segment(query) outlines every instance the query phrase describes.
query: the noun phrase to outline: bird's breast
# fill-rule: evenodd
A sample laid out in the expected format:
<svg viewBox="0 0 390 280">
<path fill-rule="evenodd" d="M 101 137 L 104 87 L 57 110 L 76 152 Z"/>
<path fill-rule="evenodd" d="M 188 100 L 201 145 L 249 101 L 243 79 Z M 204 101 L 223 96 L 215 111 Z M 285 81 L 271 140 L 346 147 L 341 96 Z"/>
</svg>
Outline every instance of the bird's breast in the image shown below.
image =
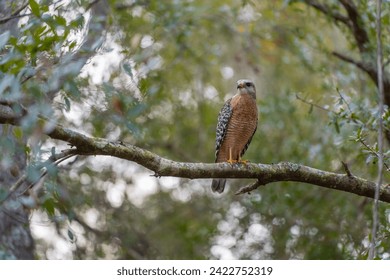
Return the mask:
<svg viewBox="0 0 390 280">
<path fill-rule="evenodd" d="M 229 150 L 233 151 L 232 152 L 232 156 L 237 159 L 243 150 L 245 146 L 251 138 L 256 129 L 258 120 L 258 112 L 256 102 L 257 101 L 248 94 L 241 94 L 233 97 L 230 104 L 232 108 L 232 114 L 228 124 L 227 131 L 221 147 L 219 158 L 221 160 L 226 160 L 230 154 Z"/>
</svg>

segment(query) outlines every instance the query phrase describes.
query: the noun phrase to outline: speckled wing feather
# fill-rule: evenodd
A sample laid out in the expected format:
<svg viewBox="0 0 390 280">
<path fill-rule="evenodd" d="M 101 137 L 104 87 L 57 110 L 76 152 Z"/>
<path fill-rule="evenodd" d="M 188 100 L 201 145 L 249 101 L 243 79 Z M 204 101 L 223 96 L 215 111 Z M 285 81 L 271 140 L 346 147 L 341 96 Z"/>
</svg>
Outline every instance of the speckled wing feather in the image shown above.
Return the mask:
<svg viewBox="0 0 390 280">
<path fill-rule="evenodd" d="M 230 119 L 232 115 L 232 108 L 230 104 L 231 100 L 231 98 L 225 102 L 225 103 L 220 112 L 218 116 L 218 121 L 216 130 L 215 153 L 216 163 L 217 161 L 218 155 L 223 141 L 226 135 L 229 122 Z"/>
</svg>

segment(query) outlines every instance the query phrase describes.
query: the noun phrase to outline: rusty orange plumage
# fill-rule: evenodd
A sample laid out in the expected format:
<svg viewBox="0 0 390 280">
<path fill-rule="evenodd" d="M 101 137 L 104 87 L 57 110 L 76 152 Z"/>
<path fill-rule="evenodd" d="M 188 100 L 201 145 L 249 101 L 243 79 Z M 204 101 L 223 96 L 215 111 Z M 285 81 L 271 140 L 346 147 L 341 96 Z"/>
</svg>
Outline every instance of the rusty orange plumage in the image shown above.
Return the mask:
<svg viewBox="0 0 390 280">
<path fill-rule="evenodd" d="M 215 162 L 227 162 L 231 163 L 240 162 L 250 143 L 257 128 L 258 118 L 258 113 L 256 101 L 256 91 L 254 83 L 252 81 L 245 79 L 237 81 L 237 93 L 230 99 L 226 101 L 219 114 L 216 132 L 216 143 L 215 141 L 216 157 Z M 225 187 L 226 179 L 213 179 L 211 188 L 215 192 L 222 193 Z"/>
</svg>

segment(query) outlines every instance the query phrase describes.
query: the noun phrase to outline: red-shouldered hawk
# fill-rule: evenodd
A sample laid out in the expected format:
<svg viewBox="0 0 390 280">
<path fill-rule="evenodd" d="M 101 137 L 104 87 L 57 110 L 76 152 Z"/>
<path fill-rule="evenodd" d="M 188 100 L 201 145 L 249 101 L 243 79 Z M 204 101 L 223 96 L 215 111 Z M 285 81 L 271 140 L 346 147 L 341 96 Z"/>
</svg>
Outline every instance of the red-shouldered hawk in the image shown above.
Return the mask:
<svg viewBox="0 0 390 280">
<path fill-rule="evenodd" d="M 215 141 L 216 157 L 215 162 L 230 162 L 228 163 L 242 162 L 241 159 L 248 147 L 257 128 L 258 118 L 258 112 L 256 102 L 256 91 L 254 83 L 252 81 L 245 79 L 237 80 L 237 94 L 228 100 L 226 101 L 219 114 L 216 132 L 216 143 Z M 225 187 L 226 179 L 213 179 L 211 187 L 214 192 L 222 193 Z"/>
</svg>

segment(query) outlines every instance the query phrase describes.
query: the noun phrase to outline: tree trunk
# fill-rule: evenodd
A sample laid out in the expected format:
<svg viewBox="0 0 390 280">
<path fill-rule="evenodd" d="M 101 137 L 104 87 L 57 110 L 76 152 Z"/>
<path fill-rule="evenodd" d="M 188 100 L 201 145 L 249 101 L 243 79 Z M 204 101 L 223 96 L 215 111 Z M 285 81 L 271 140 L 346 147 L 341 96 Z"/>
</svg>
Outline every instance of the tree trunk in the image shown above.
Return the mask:
<svg viewBox="0 0 390 280">
<path fill-rule="evenodd" d="M 29 215 L 28 210 L 24 208 L 21 204 L 15 197 L 11 197 L 1 204 L 0 213 L 0 259 L 34 259 L 34 243 L 29 226 Z M 18 140 L 13 136 L 11 127 L 4 125 L 0 125 L 0 134 L 2 139 L 6 139 L 12 144 L 13 148 L 12 164 L 7 167 L 1 166 L 0 177 L 0 191 L 4 192 L 8 192 L 10 188 L 24 172 L 26 165 L 26 158 L 24 149 L 25 145 L 22 141 Z"/>
<path fill-rule="evenodd" d="M 7 201 L 0 203 L 0 259 L 34 259 L 34 241 L 32 237 L 29 225 L 29 211 L 23 207 L 19 201 L 14 197 L 10 197 Z M 26 165 L 26 157 L 25 153 L 26 139 L 18 140 L 12 132 L 12 126 L 0 124 L 0 132 L 1 142 L 6 141 L 11 148 L 7 151 L 1 151 L 0 158 L 0 194 L 8 193 L 11 187 L 25 171 Z M 12 7 L 22 5 L 21 1 L 7 0 L 0 0 L 0 18 L 5 18 L 12 14 Z M 13 35 L 17 34 L 17 18 L 0 25 L 0 34 L 8 29 Z M 7 154 L 11 156 L 12 162 L 7 161 Z"/>
</svg>

